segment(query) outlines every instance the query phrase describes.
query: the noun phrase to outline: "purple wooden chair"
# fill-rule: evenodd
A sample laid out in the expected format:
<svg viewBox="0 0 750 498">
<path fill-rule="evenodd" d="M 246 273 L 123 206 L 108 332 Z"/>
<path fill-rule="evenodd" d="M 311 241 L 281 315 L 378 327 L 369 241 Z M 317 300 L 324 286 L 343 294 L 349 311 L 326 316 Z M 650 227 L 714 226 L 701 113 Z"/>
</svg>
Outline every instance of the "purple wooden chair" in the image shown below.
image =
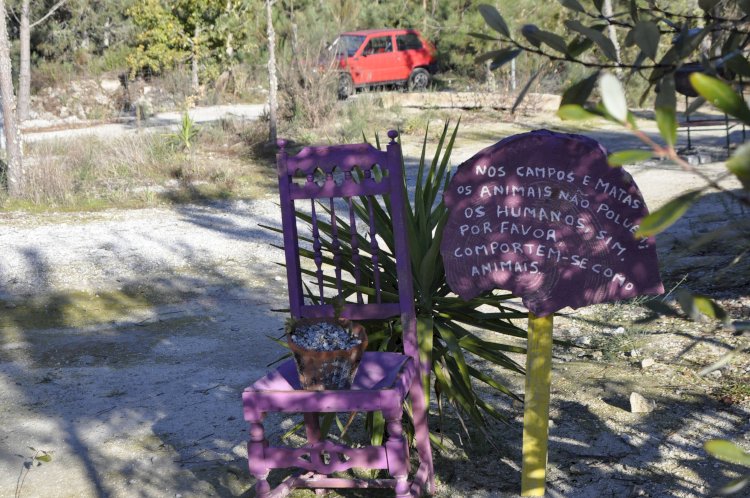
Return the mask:
<svg viewBox="0 0 750 498">
<path fill-rule="evenodd" d="M 256 495 L 260 498 L 284 496 L 294 488 L 305 487 L 314 489 L 392 487 L 397 497 L 413 497 L 434 490 L 434 478 L 422 374 L 429 374 L 429 364 L 420 364 L 419 358 L 409 250 L 407 244 L 404 179 L 400 144 L 396 143 L 397 131 L 388 131 L 390 142 L 385 153 L 367 144 L 306 147 L 295 156 L 288 157 L 284 141 L 279 141 L 280 150 L 277 157 L 283 233 L 291 314 L 295 318 L 331 317 L 335 314 L 328 294 L 332 292 L 345 300 L 340 316 L 357 321 L 400 317 L 403 328 L 403 353 L 365 352 L 350 390 L 305 391 L 301 389 L 295 365 L 290 359 L 243 392 L 244 417 L 250 424 L 248 455 L 250 472 L 257 478 Z M 386 439 L 381 446 L 351 447 L 321 438 L 318 413 L 381 411 L 386 422 Z M 374 202 L 390 202 L 398 282 L 398 302 L 387 302 L 381 290 L 383 240 L 376 231 Z M 308 443 L 299 448 L 270 446 L 264 435 L 263 419 L 268 412 L 303 413 Z M 410 479 L 409 446 L 402 427 L 403 406 L 407 396 L 411 402 L 419 467 Z M 331 474 L 355 468 L 386 469 L 392 478 L 372 480 L 338 478 Z M 270 469 L 295 468 L 299 470 L 271 491 L 268 479 Z M 310 209 L 310 235 L 299 236 L 296 210 L 304 205 Z M 369 227 L 358 227 L 354 209 L 359 198 L 369 218 Z M 305 271 L 300 266 L 300 250 L 312 253 L 316 268 Z M 316 297 L 304 299 L 302 276 L 306 272 L 311 278 Z M 351 261 L 343 261 L 341 251 L 342 243 L 351 248 Z M 371 285 L 375 292 L 363 296 L 362 288 Z M 330 240 L 323 238 L 322 226 L 329 228 Z"/>
</svg>

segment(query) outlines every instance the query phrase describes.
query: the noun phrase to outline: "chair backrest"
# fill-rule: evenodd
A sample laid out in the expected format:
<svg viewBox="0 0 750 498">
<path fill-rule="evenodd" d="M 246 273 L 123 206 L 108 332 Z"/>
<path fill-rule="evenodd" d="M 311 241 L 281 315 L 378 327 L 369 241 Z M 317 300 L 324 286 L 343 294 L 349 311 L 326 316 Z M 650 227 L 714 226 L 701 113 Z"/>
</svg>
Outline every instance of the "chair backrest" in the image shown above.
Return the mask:
<svg viewBox="0 0 750 498">
<path fill-rule="evenodd" d="M 416 333 L 412 278 L 406 228 L 406 198 L 401 147 L 395 140 L 399 133 L 391 129 L 386 151 L 381 151 L 366 143 L 315 147 L 306 147 L 293 157 L 287 154 L 285 141 L 279 139 L 277 159 L 283 234 L 291 315 L 296 318 L 318 318 L 334 316 L 334 301 L 341 300 L 340 316 L 354 320 L 389 318 L 400 315 L 404 323 L 404 349 L 407 354 L 416 356 Z M 311 264 L 302 267 L 299 260 L 302 253 Z"/>
</svg>

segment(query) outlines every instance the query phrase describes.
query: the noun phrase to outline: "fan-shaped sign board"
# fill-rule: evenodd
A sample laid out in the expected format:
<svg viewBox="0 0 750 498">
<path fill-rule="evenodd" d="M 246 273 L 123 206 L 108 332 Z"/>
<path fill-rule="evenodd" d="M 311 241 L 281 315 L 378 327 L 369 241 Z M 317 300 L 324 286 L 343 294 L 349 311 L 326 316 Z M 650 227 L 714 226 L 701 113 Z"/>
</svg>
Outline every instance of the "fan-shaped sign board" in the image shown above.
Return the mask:
<svg viewBox="0 0 750 498">
<path fill-rule="evenodd" d="M 662 292 L 654 238 L 640 239 L 634 236 L 641 220 L 648 212 L 641 194 L 629 174 L 621 168 L 609 167 L 604 147 L 587 137 L 540 130 L 507 138 L 481 151 L 458 167 L 443 197 L 449 214 L 441 246 L 447 281 L 453 291 L 466 300 L 492 289 L 508 290 L 521 297 L 526 307 L 537 316 L 546 316 L 567 306 L 574 308 Z"/>
</svg>

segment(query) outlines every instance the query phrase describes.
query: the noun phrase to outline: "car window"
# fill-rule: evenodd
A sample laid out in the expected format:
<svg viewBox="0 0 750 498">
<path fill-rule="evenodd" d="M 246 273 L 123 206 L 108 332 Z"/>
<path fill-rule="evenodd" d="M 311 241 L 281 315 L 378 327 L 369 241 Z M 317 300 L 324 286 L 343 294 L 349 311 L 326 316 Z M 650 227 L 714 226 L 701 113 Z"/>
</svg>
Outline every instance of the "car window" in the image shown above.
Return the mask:
<svg viewBox="0 0 750 498">
<path fill-rule="evenodd" d="M 384 36 L 380 37 L 371 38 L 367 44 L 363 52 L 363 55 L 369 55 L 381 53 L 392 52 L 393 50 L 391 36 Z"/>
<path fill-rule="evenodd" d="M 336 53 L 350 57 L 354 55 L 365 39 L 365 36 L 347 35 L 343 35 L 337 39 L 334 43 L 336 49 Z"/>
<path fill-rule="evenodd" d="M 412 33 L 408 33 L 403 35 L 397 35 L 396 39 L 397 43 L 397 47 L 399 51 L 408 50 L 417 50 L 423 48 L 422 42 L 416 34 Z"/>
</svg>

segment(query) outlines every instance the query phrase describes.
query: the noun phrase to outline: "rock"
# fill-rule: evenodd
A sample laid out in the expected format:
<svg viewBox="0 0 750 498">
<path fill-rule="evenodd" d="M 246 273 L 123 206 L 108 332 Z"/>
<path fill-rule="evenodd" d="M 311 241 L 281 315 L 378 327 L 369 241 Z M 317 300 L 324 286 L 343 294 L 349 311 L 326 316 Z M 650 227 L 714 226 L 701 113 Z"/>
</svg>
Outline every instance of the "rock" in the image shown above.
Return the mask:
<svg viewBox="0 0 750 498">
<path fill-rule="evenodd" d="M 578 346 L 590 346 L 592 342 L 592 340 L 590 336 L 580 336 L 582 337 L 578 337 L 574 340 L 574 344 Z"/>
<path fill-rule="evenodd" d="M 104 79 L 100 81 L 100 86 L 105 92 L 113 93 L 120 89 L 121 85 L 119 80 L 113 79 Z"/>
<path fill-rule="evenodd" d="M 632 349 L 627 355 L 633 358 L 640 356 L 641 356 L 641 351 L 637 349 Z"/>
<path fill-rule="evenodd" d="M 651 367 L 655 365 L 655 361 L 653 359 L 649 358 L 643 358 L 645 359 L 641 360 L 640 365 L 641 369 L 646 369 Z"/>
<path fill-rule="evenodd" d="M 647 497 L 650 496 L 643 486 L 641 485 L 634 485 L 633 489 L 631 493 L 631 496 L 635 497 L 639 497 L 643 496 Z"/>
<path fill-rule="evenodd" d="M 625 328 L 621 326 L 622 327 L 617 327 L 617 328 L 612 330 L 611 333 L 611 334 L 616 335 L 620 335 L 625 333 Z"/>
<path fill-rule="evenodd" d="M 656 404 L 652 401 L 648 400 L 642 395 L 636 392 L 632 392 L 630 396 L 630 409 L 631 413 L 648 413 L 654 410 Z"/>
<path fill-rule="evenodd" d="M 596 350 L 598 351 L 593 351 L 591 354 L 592 359 L 596 360 L 597 361 L 601 361 L 603 358 L 603 353 L 604 352 Z"/>
<path fill-rule="evenodd" d="M 717 369 L 718 370 L 714 370 L 708 373 L 706 376 L 713 379 L 718 379 L 722 377 L 722 373 L 721 371 Z"/>
</svg>

